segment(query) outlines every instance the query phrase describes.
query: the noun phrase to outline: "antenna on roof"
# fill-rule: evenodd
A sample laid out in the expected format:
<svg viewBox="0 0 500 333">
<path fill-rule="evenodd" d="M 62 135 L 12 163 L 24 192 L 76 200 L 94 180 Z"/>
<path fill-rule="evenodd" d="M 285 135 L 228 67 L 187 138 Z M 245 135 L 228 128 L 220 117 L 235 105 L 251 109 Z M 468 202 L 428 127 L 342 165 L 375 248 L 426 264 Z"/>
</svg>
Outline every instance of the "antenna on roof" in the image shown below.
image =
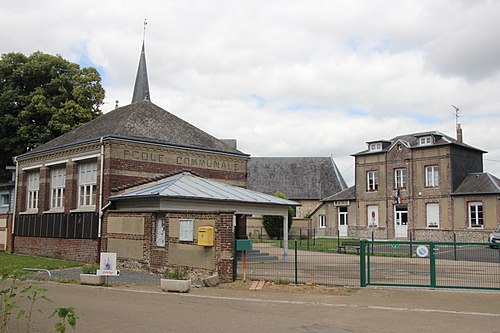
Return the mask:
<svg viewBox="0 0 500 333">
<path fill-rule="evenodd" d="M 453 105 L 451 105 L 455 110 L 456 111 L 452 114 L 454 114 L 456 118 L 456 124 L 458 127 L 459 121 L 459 116 L 460 118 L 459 113 L 460 109 L 457 107 Z"/>
<path fill-rule="evenodd" d="M 460 109 L 457 107 L 453 105 L 452 106 L 455 110 L 454 114 L 456 118 L 456 128 L 457 142 L 459 143 L 463 143 L 463 134 L 461 126 L 459 120 L 460 115 L 459 114 Z"/>
</svg>

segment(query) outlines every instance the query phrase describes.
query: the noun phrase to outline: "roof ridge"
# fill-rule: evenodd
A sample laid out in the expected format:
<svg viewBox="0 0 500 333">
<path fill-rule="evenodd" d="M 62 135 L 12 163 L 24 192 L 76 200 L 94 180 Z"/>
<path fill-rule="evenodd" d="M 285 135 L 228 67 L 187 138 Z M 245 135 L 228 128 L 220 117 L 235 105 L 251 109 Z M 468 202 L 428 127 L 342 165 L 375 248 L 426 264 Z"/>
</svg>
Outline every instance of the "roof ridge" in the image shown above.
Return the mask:
<svg viewBox="0 0 500 333">
<path fill-rule="evenodd" d="M 497 189 L 499 191 L 500 191 L 500 187 L 497 182 L 496 179 L 493 178 L 493 175 L 489 174 L 491 173 L 485 172 L 484 172 L 487 176 Z"/>
<path fill-rule="evenodd" d="M 200 175 L 193 171 L 189 169 L 180 169 L 182 170 L 173 171 L 169 173 L 141 179 L 134 182 L 125 184 L 111 189 L 111 192 L 118 192 L 138 186 L 168 178 L 180 174 L 188 173 L 195 176 L 202 178 L 204 177 Z"/>
</svg>

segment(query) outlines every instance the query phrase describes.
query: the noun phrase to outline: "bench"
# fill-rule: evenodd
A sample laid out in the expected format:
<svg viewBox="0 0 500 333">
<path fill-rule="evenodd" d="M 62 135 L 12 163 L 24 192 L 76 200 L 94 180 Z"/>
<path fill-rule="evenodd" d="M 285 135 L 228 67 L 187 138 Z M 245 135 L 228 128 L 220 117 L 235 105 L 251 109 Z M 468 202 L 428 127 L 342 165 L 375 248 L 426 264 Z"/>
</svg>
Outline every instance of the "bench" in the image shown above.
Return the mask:
<svg viewBox="0 0 500 333">
<path fill-rule="evenodd" d="M 360 240 L 356 239 L 344 239 L 346 240 L 341 240 L 339 244 L 338 245 L 338 252 L 340 253 L 343 248 L 343 253 L 347 253 L 347 248 L 351 249 L 355 249 L 357 254 L 359 255 L 360 251 Z"/>
</svg>

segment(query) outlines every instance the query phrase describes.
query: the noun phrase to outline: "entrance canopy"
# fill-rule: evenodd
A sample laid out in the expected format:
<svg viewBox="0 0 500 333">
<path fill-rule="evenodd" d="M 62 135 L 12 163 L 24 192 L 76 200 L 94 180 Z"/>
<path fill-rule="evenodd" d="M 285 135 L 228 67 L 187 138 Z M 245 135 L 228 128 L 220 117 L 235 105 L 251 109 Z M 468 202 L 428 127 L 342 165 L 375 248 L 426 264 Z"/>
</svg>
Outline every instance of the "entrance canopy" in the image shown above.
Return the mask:
<svg viewBox="0 0 500 333">
<path fill-rule="evenodd" d="M 271 215 L 287 216 L 288 206 L 300 206 L 300 203 L 253 191 L 243 188 L 196 176 L 188 172 L 184 172 L 167 178 L 129 189 L 118 195 L 113 196 L 108 199 L 115 204 L 117 210 L 142 211 L 197 211 L 201 212 L 222 211 L 229 211 L 238 214 Z"/>
</svg>

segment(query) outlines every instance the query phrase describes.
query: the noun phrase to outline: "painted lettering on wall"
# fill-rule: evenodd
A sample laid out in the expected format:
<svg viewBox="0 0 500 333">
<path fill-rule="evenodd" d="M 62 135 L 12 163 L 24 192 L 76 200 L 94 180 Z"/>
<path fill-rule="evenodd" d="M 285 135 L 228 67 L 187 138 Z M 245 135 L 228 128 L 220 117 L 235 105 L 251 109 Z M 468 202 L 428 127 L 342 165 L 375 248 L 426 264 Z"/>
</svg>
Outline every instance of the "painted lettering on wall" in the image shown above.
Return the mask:
<svg viewBox="0 0 500 333">
<path fill-rule="evenodd" d="M 195 158 L 177 156 L 176 161 L 176 165 L 182 165 L 194 167 L 208 168 L 215 169 L 231 171 L 238 171 L 239 165 L 235 163 L 225 161 L 221 161 L 213 159 Z"/>
<path fill-rule="evenodd" d="M 138 161 L 158 163 L 167 163 L 185 166 L 201 168 L 222 170 L 229 171 L 240 171 L 240 166 L 238 163 L 210 158 L 181 156 L 177 155 L 172 155 L 155 152 L 150 152 L 128 149 L 123 149 L 123 157 L 126 159 L 138 160 Z"/>
</svg>

